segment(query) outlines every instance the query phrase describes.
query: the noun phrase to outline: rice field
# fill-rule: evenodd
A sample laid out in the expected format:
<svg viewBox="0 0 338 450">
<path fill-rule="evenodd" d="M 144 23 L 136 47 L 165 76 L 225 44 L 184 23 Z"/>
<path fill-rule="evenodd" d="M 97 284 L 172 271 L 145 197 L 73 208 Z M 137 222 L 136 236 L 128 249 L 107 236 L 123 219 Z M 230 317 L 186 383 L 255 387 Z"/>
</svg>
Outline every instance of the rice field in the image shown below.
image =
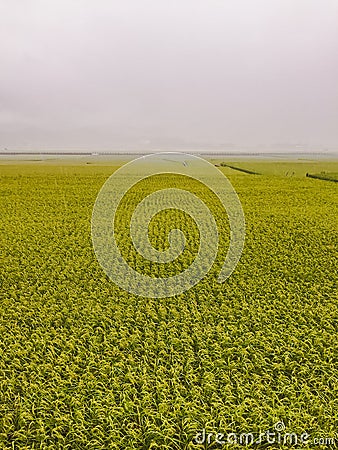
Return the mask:
<svg viewBox="0 0 338 450">
<path fill-rule="evenodd" d="M 245 214 L 246 234 L 243 254 L 232 276 L 223 285 L 216 281 L 229 240 L 229 225 L 222 217 L 219 203 L 201 185 L 182 179 L 171 180 L 170 176 L 149 180 L 131 192 L 124 211 L 131 211 L 148 192 L 172 183 L 193 192 L 209 205 L 218 226 L 221 244 L 214 266 L 197 285 L 181 294 L 166 298 L 147 298 L 128 293 L 109 280 L 96 259 L 91 240 L 91 216 L 96 197 L 105 181 L 119 166 L 120 162 L 93 163 L 32 161 L 24 163 L 8 162 L 0 164 L 1 237 L 0 302 L 0 449 L 70 449 L 130 449 L 267 448 L 337 448 L 338 398 L 337 211 L 337 183 L 305 177 L 305 173 L 338 172 L 338 162 L 240 162 L 228 163 L 261 174 L 253 175 L 226 167 L 219 168 L 230 180 L 240 199 Z M 172 227 L 182 229 L 187 238 L 187 246 L 182 256 L 169 266 L 151 264 L 136 254 L 128 235 L 130 215 L 122 212 L 117 223 L 119 244 L 124 257 L 134 269 L 153 277 L 180 272 L 190 265 L 198 248 L 199 235 L 193 221 L 179 210 L 156 215 L 149 228 L 149 241 L 161 252 L 168 247 L 168 233 Z M 279 431 L 283 433 L 308 434 L 307 440 L 301 445 L 288 442 L 244 442 L 238 436 Z M 217 432 L 232 438 L 224 442 Z"/>
</svg>

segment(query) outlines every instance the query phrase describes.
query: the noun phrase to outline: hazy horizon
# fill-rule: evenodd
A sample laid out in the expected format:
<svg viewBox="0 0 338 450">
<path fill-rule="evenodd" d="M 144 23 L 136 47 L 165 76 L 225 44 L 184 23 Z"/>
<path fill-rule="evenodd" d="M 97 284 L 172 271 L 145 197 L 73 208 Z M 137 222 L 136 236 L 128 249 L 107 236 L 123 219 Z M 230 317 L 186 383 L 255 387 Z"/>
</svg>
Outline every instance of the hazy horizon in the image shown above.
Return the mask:
<svg viewBox="0 0 338 450">
<path fill-rule="evenodd" d="M 2 63 L 0 74 L 0 152 L 37 151 L 141 152 L 167 150 L 207 152 L 337 152 L 338 146 L 338 2 L 331 0 L 208 0 L 186 0 L 167 2 L 163 0 L 134 0 L 93 2 L 76 0 L 14 0 L 0 4 L 0 52 Z"/>
</svg>

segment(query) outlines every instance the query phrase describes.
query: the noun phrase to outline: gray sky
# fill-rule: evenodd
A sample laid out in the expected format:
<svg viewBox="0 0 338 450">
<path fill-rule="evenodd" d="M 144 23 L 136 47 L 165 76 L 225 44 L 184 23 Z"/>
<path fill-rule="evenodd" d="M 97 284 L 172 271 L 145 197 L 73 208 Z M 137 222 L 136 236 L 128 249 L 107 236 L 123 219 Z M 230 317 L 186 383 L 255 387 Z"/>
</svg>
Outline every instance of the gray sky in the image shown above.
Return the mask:
<svg viewBox="0 0 338 450">
<path fill-rule="evenodd" d="M 114 150 L 232 148 L 276 149 L 302 145 L 306 148 L 338 148 L 338 0 L 332 0 L 21 0 L 0 0 L 0 150 Z"/>
</svg>

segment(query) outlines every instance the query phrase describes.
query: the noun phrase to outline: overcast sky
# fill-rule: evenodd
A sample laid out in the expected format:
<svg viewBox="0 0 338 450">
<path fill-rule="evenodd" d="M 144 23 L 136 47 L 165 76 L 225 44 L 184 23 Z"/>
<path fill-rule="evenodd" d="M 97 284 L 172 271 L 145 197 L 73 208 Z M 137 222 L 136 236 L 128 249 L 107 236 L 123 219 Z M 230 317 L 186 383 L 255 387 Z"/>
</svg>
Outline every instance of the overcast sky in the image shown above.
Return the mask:
<svg viewBox="0 0 338 450">
<path fill-rule="evenodd" d="M 21 0 L 0 0 L 0 150 L 95 150 L 227 148 L 286 148 L 297 145 L 301 148 L 338 148 L 338 0 Z"/>
</svg>

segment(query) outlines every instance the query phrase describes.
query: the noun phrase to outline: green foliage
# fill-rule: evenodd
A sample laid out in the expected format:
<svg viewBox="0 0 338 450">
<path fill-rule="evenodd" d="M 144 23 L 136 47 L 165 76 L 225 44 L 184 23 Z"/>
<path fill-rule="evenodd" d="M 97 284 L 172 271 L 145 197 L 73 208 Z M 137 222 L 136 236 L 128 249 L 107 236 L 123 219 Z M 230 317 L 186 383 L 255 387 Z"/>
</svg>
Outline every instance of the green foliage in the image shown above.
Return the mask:
<svg viewBox="0 0 338 450">
<path fill-rule="evenodd" d="M 96 261 L 91 244 L 90 223 L 93 204 L 101 186 L 114 169 L 108 166 L 38 166 L 28 165 L 1 166 L 1 209 L 0 410 L 0 447 L 4 449 L 182 449 L 203 448 L 192 444 L 193 437 L 204 427 L 211 432 L 258 432 L 270 429 L 281 419 L 289 432 L 335 437 L 338 416 L 337 373 L 337 297 L 335 264 L 337 260 L 336 213 L 333 203 L 337 185 L 304 178 L 289 178 L 264 175 L 257 177 L 234 172 L 229 177 L 241 200 L 246 217 L 247 233 L 244 254 L 233 275 L 223 284 L 217 284 L 217 271 L 227 245 L 227 225 L 212 197 L 198 186 L 189 186 L 208 200 L 223 232 L 219 260 L 208 276 L 194 288 L 179 296 L 166 299 L 147 299 L 128 294 L 109 281 Z M 191 232 L 188 253 L 171 270 L 185 267 L 196 250 L 197 232 L 188 218 L 176 211 L 153 218 L 149 237 L 156 248 L 165 249 L 169 220 Z M 120 232 L 127 260 L 141 270 L 153 270 L 136 256 Z M 127 217 L 120 216 L 120 226 Z"/>
<path fill-rule="evenodd" d="M 338 172 L 334 173 L 334 172 L 325 173 L 327 172 L 322 172 L 318 174 L 308 174 L 307 172 L 306 176 L 311 178 L 324 180 L 329 181 L 338 182 Z"/>
<path fill-rule="evenodd" d="M 229 167 L 231 169 L 235 170 L 249 174 L 254 175 L 260 175 L 258 174 L 260 173 L 256 172 L 246 169 L 242 168 L 233 166 L 223 162 L 219 165 L 222 167 Z"/>
</svg>

